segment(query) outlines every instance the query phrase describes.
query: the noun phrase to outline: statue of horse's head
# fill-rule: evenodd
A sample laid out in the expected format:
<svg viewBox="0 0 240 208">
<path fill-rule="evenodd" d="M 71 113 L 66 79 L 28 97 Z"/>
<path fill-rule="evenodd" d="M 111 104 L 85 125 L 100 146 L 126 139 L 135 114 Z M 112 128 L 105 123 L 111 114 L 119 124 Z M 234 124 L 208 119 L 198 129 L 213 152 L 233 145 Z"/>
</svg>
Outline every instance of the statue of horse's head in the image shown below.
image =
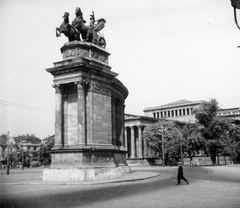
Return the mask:
<svg viewBox="0 0 240 208">
<path fill-rule="evenodd" d="M 67 12 L 65 12 L 63 16 L 64 20 L 65 23 L 69 23 L 69 13 Z"/>
</svg>

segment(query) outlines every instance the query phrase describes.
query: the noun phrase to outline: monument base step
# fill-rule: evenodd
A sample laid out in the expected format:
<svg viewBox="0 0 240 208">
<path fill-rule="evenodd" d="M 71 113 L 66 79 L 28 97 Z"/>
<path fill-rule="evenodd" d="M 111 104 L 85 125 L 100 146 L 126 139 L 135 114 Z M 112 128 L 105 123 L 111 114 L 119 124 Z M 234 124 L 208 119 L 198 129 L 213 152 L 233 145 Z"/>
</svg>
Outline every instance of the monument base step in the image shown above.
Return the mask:
<svg viewBox="0 0 240 208">
<path fill-rule="evenodd" d="M 101 167 L 79 168 L 71 168 L 59 169 L 49 168 L 44 170 L 43 173 L 43 181 L 91 181 L 102 180 L 120 178 L 124 175 L 129 174 L 130 174 L 130 167 L 128 166 L 120 166 L 118 167 Z"/>
</svg>

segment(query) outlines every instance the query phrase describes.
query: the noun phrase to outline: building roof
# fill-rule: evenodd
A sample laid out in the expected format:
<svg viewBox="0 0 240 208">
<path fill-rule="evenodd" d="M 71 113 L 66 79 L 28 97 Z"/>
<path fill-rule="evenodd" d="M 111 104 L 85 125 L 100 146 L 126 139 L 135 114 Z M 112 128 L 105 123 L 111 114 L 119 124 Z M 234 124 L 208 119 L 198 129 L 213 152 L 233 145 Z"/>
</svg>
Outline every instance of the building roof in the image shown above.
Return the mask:
<svg viewBox="0 0 240 208">
<path fill-rule="evenodd" d="M 160 106 L 154 107 L 145 108 L 143 111 L 146 112 L 144 111 L 148 111 L 160 109 L 170 108 L 183 106 L 190 105 L 197 105 L 205 101 L 203 100 L 195 101 L 191 101 L 183 99 L 180 100 L 166 104 Z"/>
<path fill-rule="evenodd" d="M 28 135 L 20 135 L 22 136 L 13 137 L 16 143 L 20 143 L 19 142 L 23 143 L 27 143 L 38 144 L 42 142 L 39 138 L 34 136 L 35 135 L 30 135 L 26 134 Z"/>
<path fill-rule="evenodd" d="M 231 118 L 234 120 L 236 120 L 240 121 L 240 108 L 238 107 L 234 107 L 236 108 L 230 108 L 218 110 L 217 115 L 218 117 L 222 117 Z"/>
<path fill-rule="evenodd" d="M 218 110 L 218 112 L 240 112 L 240 107 L 236 107 L 232 108 L 227 108 Z"/>
<path fill-rule="evenodd" d="M 130 120 L 143 120 L 141 119 L 146 120 L 158 121 L 159 119 L 151 117 L 145 116 L 136 115 L 130 114 L 125 114 L 124 117 L 125 121 Z"/>
</svg>

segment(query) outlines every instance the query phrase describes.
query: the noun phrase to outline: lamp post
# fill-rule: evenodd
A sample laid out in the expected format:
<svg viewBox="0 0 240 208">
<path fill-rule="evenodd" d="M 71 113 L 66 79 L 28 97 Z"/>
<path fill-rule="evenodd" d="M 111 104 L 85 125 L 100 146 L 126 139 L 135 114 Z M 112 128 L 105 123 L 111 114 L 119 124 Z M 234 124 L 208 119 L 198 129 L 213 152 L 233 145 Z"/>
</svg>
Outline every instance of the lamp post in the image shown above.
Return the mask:
<svg viewBox="0 0 240 208">
<path fill-rule="evenodd" d="M 181 161 L 182 165 L 184 165 L 183 154 L 182 143 L 181 136 L 180 138 L 180 151 Z"/>
<path fill-rule="evenodd" d="M 162 143 L 162 166 L 165 167 L 165 157 L 164 142 L 164 126 L 161 126 L 160 133 L 161 131 Z"/>
<path fill-rule="evenodd" d="M 238 23 L 237 18 L 236 9 L 240 9 L 240 0 L 231 0 L 231 4 L 234 10 L 234 18 L 236 25 L 238 28 L 239 30 L 240 28 L 240 27 Z"/>
<path fill-rule="evenodd" d="M 22 146 L 22 170 L 23 168 L 24 159 L 24 155 L 23 144 Z"/>
<path fill-rule="evenodd" d="M 9 160 L 9 131 L 7 134 L 7 173 L 5 174 L 9 175 L 10 173 Z"/>
<path fill-rule="evenodd" d="M 22 165 L 22 171 L 24 168 L 24 152 L 23 143 L 21 141 L 20 145 L 21 147 L 21 151 Z"/>
</svg>

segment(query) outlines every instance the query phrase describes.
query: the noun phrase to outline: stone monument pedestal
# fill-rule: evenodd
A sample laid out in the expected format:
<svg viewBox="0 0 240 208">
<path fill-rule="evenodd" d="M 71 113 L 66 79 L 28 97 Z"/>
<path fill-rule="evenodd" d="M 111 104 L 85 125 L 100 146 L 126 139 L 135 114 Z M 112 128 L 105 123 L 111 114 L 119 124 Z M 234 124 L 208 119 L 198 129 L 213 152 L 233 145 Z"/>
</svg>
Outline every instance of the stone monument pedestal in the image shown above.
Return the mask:
<svg viewBox="0 0 240 208">
<path fill-rule="evenodd" d="M 55 145 L 51 152 L 52 161 L 50 168 L 43 170 L 43 181 L 89 181 L 122 177 L 125 174 L 130 173 L 130 168 L 127 163 L 126 159 L 124 125 L 124 103 L 128 93 L 127 88 L 116 78 L 117 73 L 113 72 L 108 64 L 108 56 L 110 55 L 106 50 L 91 43 L 76 41 L 65 43 L 61 50 L 64 60 L 54 63 L 54 67 L 45 69 L 54 76 L 55 100 Z"/>
</svg>

